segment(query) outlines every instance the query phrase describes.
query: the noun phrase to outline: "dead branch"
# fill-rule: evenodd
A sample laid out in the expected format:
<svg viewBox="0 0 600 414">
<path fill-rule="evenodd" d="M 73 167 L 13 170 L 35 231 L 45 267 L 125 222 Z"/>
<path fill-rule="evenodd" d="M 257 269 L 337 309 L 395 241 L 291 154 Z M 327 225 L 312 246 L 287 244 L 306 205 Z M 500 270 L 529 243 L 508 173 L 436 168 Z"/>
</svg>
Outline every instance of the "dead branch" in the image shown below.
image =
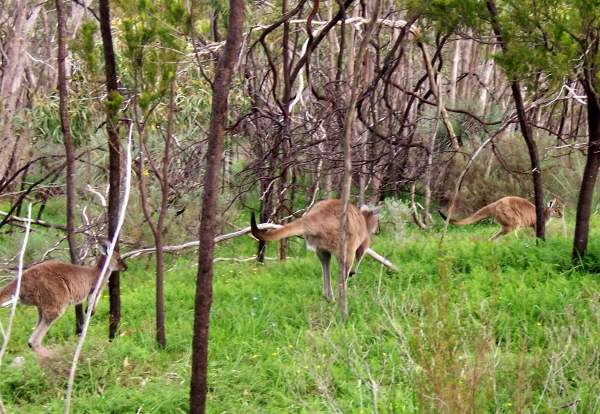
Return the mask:
<svg viewBox="0 0 600 414">
<path fill-rule="evenodd" d="M 92 310 L 96 308 L 100 295 L 100 287 L 103 277 L 107 270 L 109 261 L 107 260 L 97 281 L 91 296 L 91 301 L 88 297 L 88 305 L 81 334 L 71 362 L 71 366 L 65 399 L 65 406 L 64 413 L 69 414 L 71 398 L 75 377 L 75 373 L 79 359 L 80 354 L 86 337 L 91 317 Z M 126 149 L 126 160 L 123 198 L 117 224 L 114 235 L 106 256 L 110 257 L 117 242 L 121 229 L 123 225 L 128 204 L 131 186 L 132 156 L 132 137 L 133 129 L 131 123 L 129 123 L 128 139 Z"/>
<path fill-rule="evenodd" d="M 230 258 L 216 258 L 212 261 L 215 262 L 219 262 L 232 261 L 238 263 L 243 263 L 247 262 L 256 261 L 258 256 L 254 256 L 249 258 L 244 259 Z M 274 261 L 279 259 L 276 257 L 264 257 L 265 260 L 270 260 Z"/>
<path fill-rule="evenodd" d="M 67 230 L 66 226 L 46 222 L 41 220 L 21 218 L 2 211 L 0 211 L 1 216 L 7 217 L 7 221 L 13 221 L 23 223 L 28 223 L 37 225 L 48 228 L 52 228 L 66 231 Z"/>
<path fill-rule="evenodd" d="M 0 365 L 6 351 L 10 337 L 13 322 L 16 311 L 16 307 L 19 300 L 20 291 L 23 272 L 23 260 L 29 236 L 31 220 L 28 220 L 26 225 L 25 233 L 21 250 L 19 256 L 19 263 L 15 293 L 13 297 L 9 302 L 11 306 L 11 310 L 9 316 L 6 331 L 0 326 L 2 333 L 4 339 L 0 351 Z M 0 397 L 0 412 L 4 414 L 7 413 Z M 28 206 L 28 211 L 27 215 L 28 219 L 31 217 L 31 203 Z"/>
<path fill-rule="evenodd" d="M 365 253 L 372 257 L 379 262 L 389 268 L 396 271 L 401 271 L 400 267 L 399 267 L 392 262 L 377 253 L 371 249 L 367 249 Z"/>
<path fill-rule="evenodd" d="M 216 243 L 227 240 L 247 234 L 251 231 L 250 227 L 245 228 L 235 232 L 215 237 L 214 242 Z M 143 249 L 135 250 L 121 254 L 122 259 L 133 258 L 141 255 L 154 253 L 156 250 L 155 246 Z M 370 249 L 365 252 L 379 262 L 393 270 L 400 271 L 400 268 L 396 265 Z M 190 248 L 197 248 L 199 245 L 199 241 L 194 241 L 183 244 L 171 246 L 164 246 L 163 250 L 167 252 L 174 252 Z M 256 257 L 245 259 L 215 258 L 213 262 L 226 261 L 246 262 L 256 260 Z M 264 229 L 269 230 L 281 228 L 283 226 L 270 223 L 262 223 L 257 225 L 259 229 Z"/>
<path fill-rule="evenodd" d="M 231 233 L 215 237 L 214 242 L 216 243 L 250 233 L 250 226 L 243 229 L 232 233 Z M 120 256 L 124 259 L 136 257 L 140 255 L 152 253 L 156 251 L 156 247 L 151 247 L 124 253 Z M 199 247 L 199 241 L 193 241 L 181 245 L 169 246 L 163 246 L 163 251 L 170 252 L 177 251 L 192 247 Z M 259 229 L 265 229 L 267 230 L 276 229 L 283 226 L 269 223 L 263 223 L 258 225 Z"/>
</svg>

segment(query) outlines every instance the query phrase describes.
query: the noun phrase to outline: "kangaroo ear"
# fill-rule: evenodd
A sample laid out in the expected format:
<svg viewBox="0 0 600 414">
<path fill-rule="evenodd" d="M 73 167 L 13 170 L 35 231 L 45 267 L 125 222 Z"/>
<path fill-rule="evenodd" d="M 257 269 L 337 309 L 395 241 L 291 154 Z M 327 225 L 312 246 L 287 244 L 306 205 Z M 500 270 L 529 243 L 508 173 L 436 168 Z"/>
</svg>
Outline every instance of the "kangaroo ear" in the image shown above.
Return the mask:
<svg viewBox="0 0 600 414">
<path fill-rule="evenodd" d="M 372 209 L 370 209 L 367 205 L 363 204 L 360 207 L 360 211 L 363 212 L 370 212 L 376 215 L 379 213 L 384 206 L 383 204 Z"/>
<path fill-rule="evenodd" d="M 548 208 L 552 208 L 556 203 L 556 199 L 551 199 L 548 203 Z"/>
<path fill-rule="evenodd" d="M 380 205 L 372 209 L 371 212 L 375 215 L 376 215 L 383 209 L 384 205 L 382 205 L 384 204 Z"/>
<path fill-rule="evenodd" d="M 111 244 L 109 240 L 107 239 L 101 239 L 100 238 L 99 243 L 100 250 L 103 255 L 107 255 L 108 251 L 110 248 Z"/>
</svg>

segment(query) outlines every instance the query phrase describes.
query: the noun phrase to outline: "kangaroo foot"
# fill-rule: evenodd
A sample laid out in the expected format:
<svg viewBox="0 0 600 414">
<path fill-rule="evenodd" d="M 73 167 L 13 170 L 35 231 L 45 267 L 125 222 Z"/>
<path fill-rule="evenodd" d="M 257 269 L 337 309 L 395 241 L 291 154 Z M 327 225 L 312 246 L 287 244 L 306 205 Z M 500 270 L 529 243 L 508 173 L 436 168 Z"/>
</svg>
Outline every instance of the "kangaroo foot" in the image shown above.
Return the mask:
<svg viewBox="0 0 600 414">
<path fill-rule="evenodd" d="M 48 349 L 40 345 L 37 345 L 29 343 L 29 347 L 37 354 L 41 357 L 44 358 L 49 358 L 55 355 L 56 352 Z"/>
</svg>

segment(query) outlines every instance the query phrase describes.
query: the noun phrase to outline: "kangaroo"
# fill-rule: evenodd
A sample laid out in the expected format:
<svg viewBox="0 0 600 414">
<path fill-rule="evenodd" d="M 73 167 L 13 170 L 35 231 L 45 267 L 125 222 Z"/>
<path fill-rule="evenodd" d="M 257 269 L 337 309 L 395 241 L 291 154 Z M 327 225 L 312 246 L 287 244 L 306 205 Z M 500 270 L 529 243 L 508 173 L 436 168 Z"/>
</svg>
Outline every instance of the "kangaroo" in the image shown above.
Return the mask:
<svg viewBox="0 0 600 414">
<path fill-rule="evenodd" d="M 303 235 L 308 249 L 315 252 L 322 266 L 323 282 L 323 295 L 327 300 L 333 297 L 331 284 L 330 263 L 332 254 L 339 258 L 340 250 L 339 242 L 340 232 L 341 200 L 326 200 L 318 203 L 304 216 L 273 231 L 258 230 L 253 212 L 251 218 L 251 229 L 253 236 L 262 241 L 274 241 L 293 236 Z M 377 207 L 371 210 L 366 206 L 361 206 L 360 210 L 352 205 L 348 205 L 348 224 L 346 248 L 346 255 L 348 263 L 344 273 L 348 277 L 356 273 L 359 264 L 365 252 L 370 246 L 370 234 L 379 234 L 379 225 L 377 215 L 383 206 Z M 354 266 L 352 271 L 349 271 L 353 260 Z"/>
<path fill-rule="evenodd" d="M 47 350 L 41 346 L 41 342 L 50 327 L 64 312 L 68 306 L 82 303 L 88 297 L 88 306 L 93 306 L 92 315 L 97 311 L 92 297 L 93 291 L 107 259 L 107 254 L 111 243 L 107 240 L 100 241 L 101 254 L 95 267 L 87 267 L 59 262 L 44 262 L 27 269 L 22 275 L 19 297 L 20 302 L 24 305 L 37 306 L 38 316 L 37 324 L 28 342 L 30 348 L 35 352 L 43 356 L 48 356 Z M 108 270 L 102 281 L 99 292 L 105 287 L 112 272 L 127 270 L 127 266 L 121 258 L 118 252 L 113 252 L 109 260 Z M 0 290 L 0 302 L 3 307 L 10 305 L 14 299 L 7 300 L 15 295 L 17 280 L 15 279 Z"/>
<path fill-rule="evenodd" d="M 536 215 L 535 206 L 530 202 L 522 198 L 516 197 L 504 197 L 480 209 L 470 217 L 462 220 L 448 220 L 452 224 L 461 226 L 476 222 L 490 216 L 503 227 L 488 240 L 492 241 L 496 241 L 502 236 L 523 227 L 531 227 L 536 231 Z M 544 211 L 544 220 L 546 224 L 554 217 L 561 218 L 562 214 L 556 206 L 556 199 L 551 199 Z M 437 210 L 445 221 L 447 218 L 442 212 Z"/>
</svg>

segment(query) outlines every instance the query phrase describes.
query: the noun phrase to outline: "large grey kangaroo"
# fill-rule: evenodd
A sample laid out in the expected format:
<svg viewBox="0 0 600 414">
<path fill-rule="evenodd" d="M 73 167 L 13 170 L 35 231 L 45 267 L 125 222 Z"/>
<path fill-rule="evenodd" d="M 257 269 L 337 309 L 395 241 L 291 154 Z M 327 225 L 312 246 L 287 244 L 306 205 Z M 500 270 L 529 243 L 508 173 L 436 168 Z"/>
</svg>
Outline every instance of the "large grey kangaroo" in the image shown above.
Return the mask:
<svg viewBox="0 0 600 414">
<path fill-rule="evenodd" d="M 492 241 L 496 241 L 503 235 L 511 232 L 517 230 L 522 227 L 532 227 L 536 231 L 536 219 L 537 217 L 535 207 L 531 202 L 519 197 L 504 197 L 482 208 L 476 212 L 471 217 L 461 220 L 449 220 L 450 224 L 461 226 L 476 222 L 490 216 L 503 227 L 488 240 Z M 544 222 L 547 223 L 554 217 L 561 218 L 562 214 L 556 206 L 556 199 L 551 199 L 544 211 Z M 442 212 L 437 210 L 445 221 L 447 218 Z"/>
<path fill-rule="evenodd" d="M 251 217 L 251 231 L 256 238 L 262 241 L 274 241 L 293 236 L 303 235 L 308 249 L 315 251 L 321 263 L 323 278 L 323 296 L 328 299 L 333 297 L 331 284 L 330 263 L 332 254 L 339 258 L 339 253 L 341 204 L 341 200 L 326 200 L 318 203 L 304 216 L 273 231 L 258 230 L 254 214 Z M 379 234 L 379 225 L 377 215 L 383 206 L 377 207 L 371 210 L 366 206 L 361 206 L 360 210 L 353 205 L 348 205 L 348 227 L 346 243 L 346 255 L 348 263 L 344 273 L 348 277 L 355 273 L 365 252 L 370 246 L 370 233 Z M 354 261 L 354 269 L 350 271 L 352 260 Z"/>
<path fill-rule="evenodd" d="M 88 306 L 94 306 L 92 314 L 96 312 L 91 296 L 106 261 L 110 244 L 109 240 L 100 241 L 101 254 L 95 267 L 86 267 L 60 262 L 44 262 L 27 269 L 22 275 L 19 298 L 20 302 L 24 305 L 36 306 L 38 311 L 38 319 L 37 324 L 28 342 L 31 349 L 41 355 L 48 355 L 47 350 L 41 346 L 41 342 L 50 327 L 64 312 L 69 305 L 81 304 L 88 297 Z M 105 287 L 112 272 L 128 270 L 126 266 L 118 252 L 113 252 L 109 260 L 108 269 L 101 283 L 99 293 Z M 1 306 L 7 306 L 13 302 L 8 299 L 14 296 L 18 280 L 14 279 L 0 290 L 0 300 Z"/>
</svg>

